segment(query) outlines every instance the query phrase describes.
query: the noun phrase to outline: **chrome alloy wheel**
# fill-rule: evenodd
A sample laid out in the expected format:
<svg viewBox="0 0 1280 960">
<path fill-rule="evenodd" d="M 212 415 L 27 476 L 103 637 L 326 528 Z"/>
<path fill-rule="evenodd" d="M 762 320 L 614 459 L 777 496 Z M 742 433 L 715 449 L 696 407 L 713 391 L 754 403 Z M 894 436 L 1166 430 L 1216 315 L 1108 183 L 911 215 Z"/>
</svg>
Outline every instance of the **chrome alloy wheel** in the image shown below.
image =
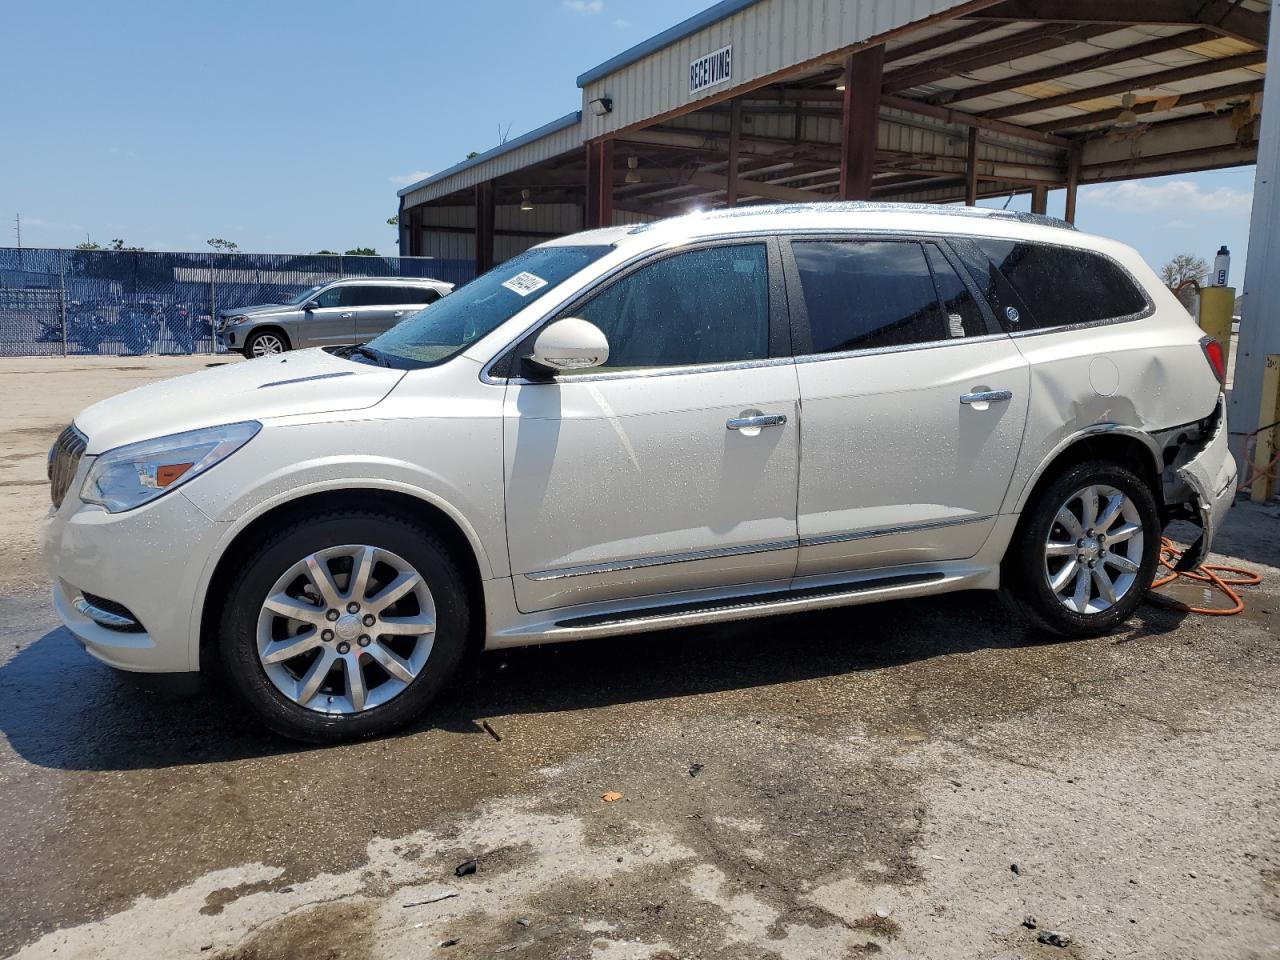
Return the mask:
<svg viewBox="0 0 1280 960">
<path fill-rule="evenodd" d="M 321 550 L 295 563 L 274 583 L 259 612 L 256 641 L 259 659 L 268 678 L 284 696 L 303 707 L 326 714 L 355 714 L 385 704 L 403 692 L 425 666 L 433 646 L 437 611 L 425 579 L 408 562 L 392 552 L 369 545 L 341 545 Z"/>
<path fill-rule="evenodd" d="M 1095 483 L 1072 494 L 1059 510 L 1050 529 L 1044 548 L 1044 574 L 1051 590 L 1068 609 L 1081 614 L 1095 614 L 1107 610 L 1133 589 L 1143 558 L 1144 537 L 1141 516 L 1135 503 L 1123 493 L 1111 486 Z"/>
<path fill-rule="evenodd" d="M 251 345 L 250 350 L 252 357 L 258 357 L 276 355 L 285 352 L 284 342 L 278 335 L 270 333 L 264 333 L 256 336 Z"/>
</svg>

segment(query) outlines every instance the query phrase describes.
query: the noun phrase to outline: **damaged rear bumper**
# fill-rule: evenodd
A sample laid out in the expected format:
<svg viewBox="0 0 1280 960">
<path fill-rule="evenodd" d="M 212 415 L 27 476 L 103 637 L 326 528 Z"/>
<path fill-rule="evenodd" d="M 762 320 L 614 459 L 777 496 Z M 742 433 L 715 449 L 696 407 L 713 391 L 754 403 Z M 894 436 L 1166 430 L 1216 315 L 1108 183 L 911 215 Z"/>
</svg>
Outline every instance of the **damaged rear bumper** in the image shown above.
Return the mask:
<svg viewBox="0 0 1280 960">
<path fill-rule="evenodd" d="M 1204 562 L 1210 551 L 1214 536 L 1235 498 L 1237 483 L 1237 468 L 1228 446 L 1229 437 L 1226 419 L 1225 398 L 1220 396 L 1218 407 L 1212 420 L 1211 436 L 1201 450 L 1176 470 L 1177 479 L 1188 488 L 1193 497 L 1192 507 L 1202 529 L 1202 536 L 1185 551 L 1177 566 L 1179 570 L 1189 570 Z"/>
</svg>

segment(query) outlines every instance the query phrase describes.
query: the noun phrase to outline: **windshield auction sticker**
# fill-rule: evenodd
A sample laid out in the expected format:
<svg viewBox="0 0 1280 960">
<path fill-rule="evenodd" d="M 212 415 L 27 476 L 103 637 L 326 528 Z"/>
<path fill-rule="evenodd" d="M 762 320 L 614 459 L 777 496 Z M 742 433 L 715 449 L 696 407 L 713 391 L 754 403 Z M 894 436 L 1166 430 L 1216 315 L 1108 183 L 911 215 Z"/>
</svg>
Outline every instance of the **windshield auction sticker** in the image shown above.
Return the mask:
<svg viewBox="0 0 1280 960">
<path fill-rule="evenodd" d="M 507 280 L 502 285 L 523 297 L 547 285 L 548 281 L 529 272 L 522 272 Z"/>
</svg>

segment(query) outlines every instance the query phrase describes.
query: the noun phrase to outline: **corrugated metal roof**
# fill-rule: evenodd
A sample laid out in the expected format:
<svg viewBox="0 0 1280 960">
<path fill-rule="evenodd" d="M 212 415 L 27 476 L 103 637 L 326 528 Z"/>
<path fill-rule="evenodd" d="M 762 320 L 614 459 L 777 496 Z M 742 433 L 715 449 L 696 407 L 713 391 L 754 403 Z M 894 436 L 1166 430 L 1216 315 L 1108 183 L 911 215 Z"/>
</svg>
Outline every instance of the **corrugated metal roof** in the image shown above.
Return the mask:
<svg viewBox="0 0 1280 960">
<path fill-rule="evenodd" d="M 581 123 L 582 115 L 581 111 L 575 111 L 467 160 L 397 191 L 397 196 L 403 197 L 427 187 L 435 185 L 462 172 L 486 163 L 554 134 Z"/>
<path fill-rule="evenodd" d="M 716 23 L 760 1 L 756 0 L 721 0 L 711 7 L 636 45 L 583 73 L 577 77 L 577 86 L 581 88 L 645 57 L 698 31 Z"/>
</svg>

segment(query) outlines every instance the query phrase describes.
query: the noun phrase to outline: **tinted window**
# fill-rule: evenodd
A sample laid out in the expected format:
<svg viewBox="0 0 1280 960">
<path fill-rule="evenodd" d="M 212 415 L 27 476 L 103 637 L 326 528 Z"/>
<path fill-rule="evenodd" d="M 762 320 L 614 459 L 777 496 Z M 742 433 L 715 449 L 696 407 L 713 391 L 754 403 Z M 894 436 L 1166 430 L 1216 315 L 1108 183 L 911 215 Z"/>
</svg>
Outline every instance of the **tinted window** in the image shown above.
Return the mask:
<svg viewBox="0 0 1280 960">
<path fill-rule="evenodd" d="M 397 302 L 403 304 L 420 304 L 425 305 L 435 302 L 440 296 L 439 292 L 432 288 L 426 287 L 407 287 L 396 290 Z"/>
<path fill-rule="evenodd" d="M 813 352 L 819 353 L 888 347 L 940 340 L 949 336 L 921 243 L 902 241 L 799 241 L 792 244 L 807 313 Z"/>
<path fill-rule="evenodd" d="M 1021 303 L 1015 305 L 1016 321 L 1006 308 L 996 311 L 1010 329 L 1032 329 L 1109 320 L 1141 312 L 1147 307 L 1146 299 L 1135 283 L 1120 266 L 1104 256 L 1082 250 L 1041 244 L 984 239 L 976 242 L 978 247 L 1012 289 Z M 1002 299 L 1010 299 L 1006 291 Z"/>
<path fill-rule="evenodd" d="M 638 368 L 702 364 L 767 358 L 768 354 L 769 303 L 767 255 L 765 244 L 742 244 L 696 250 L 664 258 L 636 270 L 584 304 L 572 309 L 574 314 L 598 326 L 609 340 L 610 354 L 605 369 Z"/>
<path fill-rule="evenodd" d="M 579 271 L 614 249 L 606 245 L 554 245 L 533 248 L 501 264 L 423 310 L 412 315 L 386 333 L 374 339 L 369 345 L 401 365 L 422 366 L 442 362 L 494 330 L 501 324 Z"/>
<path fill-rule="evenodd" d="M 366 286 L 349 286 L 343 289 L 347 291 L 343 305 L 370 307 L 375 306 L 383 306 L 401 302 L 399 295 L 399 288 L 383 285 L 370 285 Z"/>
<path fill-rule="evenodd" d="M 336 307 L 342 305 L 343 290 L 347 288 L 339 287 L 331 287 L 315 297 L 316 301 L 320 307 Z"/>
<path fill-rule="evenodd" d="M 982 335 L 988 331 L 978 304 L 972 293 L 940 250 L 934 244 L 926 244 L 925 248 L 946 319 L 948 334 L 953 337 Z"/>
</svg>

